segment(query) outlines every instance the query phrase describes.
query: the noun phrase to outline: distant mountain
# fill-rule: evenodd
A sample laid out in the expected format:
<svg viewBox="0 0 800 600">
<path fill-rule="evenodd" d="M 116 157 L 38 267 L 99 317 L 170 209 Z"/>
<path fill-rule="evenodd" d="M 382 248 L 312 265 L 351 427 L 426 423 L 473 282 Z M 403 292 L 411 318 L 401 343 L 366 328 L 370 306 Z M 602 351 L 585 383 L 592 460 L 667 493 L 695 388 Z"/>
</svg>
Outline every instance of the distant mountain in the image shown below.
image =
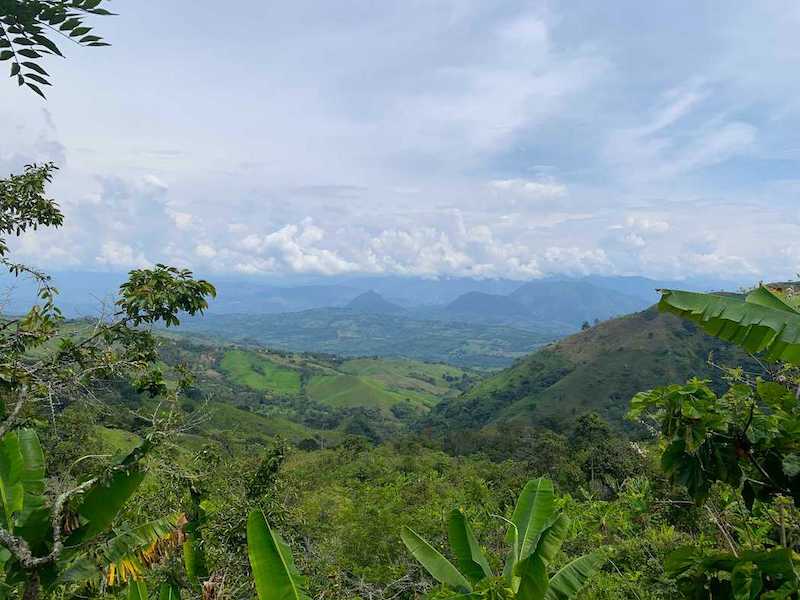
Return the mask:
<svg viewBox="0 0 800 600">
<path fill-rule="evenodd" d="M 585 321 L 603 320 L 641 310 L 653 302 L 642 298 L 625 294 L 580 280 L 539 280 L 525 284 L 509 295 L 510 299 L 527 308 L 533 319 L 541 322 L 569 324 L 576 327 Z"/>
<path fill-rule="evenodd" d="M 435 278 L 392 276 L 350 277 L 296 276 L 261 278 L 197 273 L 215 284 L 218 294 L 209 307 L 209 314 L 277 314 L 322 308 L 343 307 L 365 292 L 372 291 L 388 302 L 413 311 L 413 318 L 495 324 L 574 331 L 585 320 L 601 319 L 644 308 L 657 300 L 656 287 L 667 287 L 700 291 L 735 290 L 739 285 L 712 280 L 659 281 L 642 277 L 592 276 L 577 278 L 557 276 L 526 282 L 503 279 L 480 279 L 444 276 Z M 60 289 L 59 302 L 67 317 L 94 316 L 113 303 L 119 286 L 128 277 L 123 273 L 73 271 L 53 273 L 55 286 Z M 5 312 L 11 314 L 27 310 L 36 297 L 36 289 L 30 280 L 14 278 L 0 271 L 0 294 Z M 509 296 L 530 310 L 524 315 L 509 301 L 499 298 Z"/>
<path fill-rule="evenodd" d="M 635 393 L 660 385 L 683 382 L 693 376 L 709 379 L 721 385 L 721 371 L 708 365 L 708 357 L 712 353 L 717 364 L 755 366 L 751 360 L 736 348 L 704 334 L 691 323 L 668 314 L 661 314 L 653 307 L 645 311 L 608 321 L 544 347 L 483 382 L 464 395 L 438 405 L 427 418 L 425 426 L 437 428 L 474 428 L 500 421 L 518 421 L 564 429 L 576 416 L 591 411 L 596 412 L 618 427 L 625 427 L 624 417 L 630 400 Z"/>
<path fill-rule="evenodd" d="M 395 314 L 404 312 L 404 308 L 385 299 L 379 294 L 371 290 L 361 294 L 349 302 L 346 306 L 347 309 L 363 313 L 380 314 Z"/>
<path fill-rule="evenodd" d="M 328 308 L 276 315 L 214 315 L 182 319 L 180 331 L 243 343 L 252 343 L 275 349 L 309 352 L 321 352 L 350 356 L 402 357 L 479 368 L 500 368 L 510 365 L 513 361 L 555 338 L 550 332 L 517 329 L 512 327 L 413 319 L 401 314 L 381 314 L 357 312 L 348 308 Z"/>
</svg>

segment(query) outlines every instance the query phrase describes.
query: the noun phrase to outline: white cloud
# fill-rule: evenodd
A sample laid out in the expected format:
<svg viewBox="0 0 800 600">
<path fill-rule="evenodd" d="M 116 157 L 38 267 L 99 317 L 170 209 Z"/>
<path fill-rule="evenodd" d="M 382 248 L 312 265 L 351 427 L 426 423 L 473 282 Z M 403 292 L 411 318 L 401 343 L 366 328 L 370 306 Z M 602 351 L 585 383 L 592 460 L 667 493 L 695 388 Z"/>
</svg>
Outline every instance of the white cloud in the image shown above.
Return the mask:
<svg viewBox="0 0 800 600">
<path fill-rule="evenodd" d="M 565 185 L 554 181 L 540 181 L 520 179 L 498 179 L 490 182 L 489 187 L 498 192 L 512 192 L 531 199 L 544 199 L 561 198 L 567 195 L 567 189 Z"/>
<path fill-rule="evenodd" d="M 136 267 L 149 267 L 153 265 L 146 259 L 142 253 L 138 252 L 128 245 L 112 241 L 106 241 L 101 245 L 100 253 L 95 259 L 99 265 L 121 268 Z"/>
<path fill-rule="evenodd" d="M 209 258 L 213 258 L 218 254 L 214 247 L 208 244 L 201 243 L 196 246 L 194 250 L 195 254 L 199 257 L 208 259 Z"/>
</svg>

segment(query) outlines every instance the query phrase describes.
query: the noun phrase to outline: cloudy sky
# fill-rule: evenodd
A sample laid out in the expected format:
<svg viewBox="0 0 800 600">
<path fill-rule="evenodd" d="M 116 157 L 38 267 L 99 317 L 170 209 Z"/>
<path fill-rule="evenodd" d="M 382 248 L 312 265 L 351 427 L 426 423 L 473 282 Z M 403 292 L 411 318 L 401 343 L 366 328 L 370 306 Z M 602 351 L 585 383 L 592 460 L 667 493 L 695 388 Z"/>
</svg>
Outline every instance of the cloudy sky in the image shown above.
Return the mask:
<svg viewBox="0 0 800 600">
<path fill-rule="evenodd" d="M 55 83 L 47 102 L 0 80 L 0 172 L 4 175 L 31 161 L 55 160 L 62 168 L 52 188 L 68 219 L 62 230 L 26 236 L 16 244 L 17 256 L 50 268 L 117 271 L 157 262 L 190 266 L 201 272 L 253 275 L 380 273 L 528 278 L 553 273 L 618 273 L 667 277 L 703 275 L 787 278 L 800 271 L 800 5 L 796 2 L 525 2 L 461 0 L 235 2 L 228 4 L 203 0 L 114 0 L 117 16 L 97 20 L 98 31 L 115 45 L 105 49 L 66 47 L 68 59 L 47 63 Z"/>
</svg>

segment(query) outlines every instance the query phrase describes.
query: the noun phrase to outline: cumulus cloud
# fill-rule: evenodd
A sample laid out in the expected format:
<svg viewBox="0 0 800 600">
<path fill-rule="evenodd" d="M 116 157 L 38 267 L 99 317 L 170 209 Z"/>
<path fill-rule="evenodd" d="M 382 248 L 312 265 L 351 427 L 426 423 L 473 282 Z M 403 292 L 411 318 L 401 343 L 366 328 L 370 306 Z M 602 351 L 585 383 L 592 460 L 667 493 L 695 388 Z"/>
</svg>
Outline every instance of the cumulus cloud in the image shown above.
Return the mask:
<svg viewBox="0 0 800 600">
<path fill-rule="evenodd" d="M 131 42 L 144 34 L 134 12 L 152 8 L 137 5 L 116 45 L 115 65 L 73 58 L 64 65 L 63 82 L 88 77 L 110 95 L 87 116 L 82 86 L 62 84 L 45 113 L 36 105 L 20 102 L 17 89 L 0 95 L 0 172 L 18 171 L 28 162 L 54 160 L 62 167 L 51 189 L 67 216 L 63 229 L 23 235 L 13 246 L 19 257 L 49 267 L 121 269 L 168 261 L 211 273 L 312 274 L 382 273 L 530 278 L 557 272 L 662 275 L 759 273 L 789 276 L 799 267 L 792 240 L 800 238 L 799 185 L 788 179 L 800 158 L 793 132 L 800 126 L 800 83 L 785 75 L 796 67 L 799 12 L 736 4 L 710 24 L 666 3 L 644 6 L 630 1 L 613 14 L 592 3 L 559 6 L 513 0 L 397 4 L 389 8 L 345 1 L 334 8 L 308 0 L 269 6 L 247 0 L 248 24 L 231 15 L 213 15 L 219 33 L 245 40 L 241 60 L 234 65 L 207 45 L 200 32 L 188 32 L 185 42 L 192 54 L 166 53 L 159 39 L 145 50 Z M 187 57 L 227 76 L 224 89 L 213 78 L 188 77 Z M 164 28 L 181 27 L 181 9 L 163 4 L 158 11 Z M 159 71 L 126 68 L 156 58 L 169 62 Z M 747 40 L 770 39 L 769 52 Z M 242 35 L 242 27 L 259 27 L 258 35 Z"/>
</svg>

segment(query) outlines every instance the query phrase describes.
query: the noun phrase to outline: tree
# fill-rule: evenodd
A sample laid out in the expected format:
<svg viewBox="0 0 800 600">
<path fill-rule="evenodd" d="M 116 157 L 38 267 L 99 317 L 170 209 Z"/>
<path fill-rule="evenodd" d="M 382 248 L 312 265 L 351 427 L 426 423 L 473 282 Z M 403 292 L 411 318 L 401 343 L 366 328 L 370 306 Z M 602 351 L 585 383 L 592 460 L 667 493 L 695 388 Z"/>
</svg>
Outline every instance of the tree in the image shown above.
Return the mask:
<svg viewBox="0 0 800 600">
<path fill-rule="evenodd" d="M 463 513 L 458 508 L 451 511 L 448 529 L 449 543 L 458 563 L 458 568 L 410 528 L 405 527 L 401 534 L 402 540 L 411 553 L 435 579 L 445 586 L 447 593 L 436 597 L 504 598 L 526 600 L 566 600 L 576 595 L 595 571 L 605 562 L 600 553 L 593 553 L 574 559 L 551 576 L 547 574 L 569 532 L 570 519 L 556 509 L 552 482 L 546 479 L 536 479 L 528 482 L 518 498 L 506 536 L 506 541 L 511 546 L 502 575 L 495 577 Z"/>
<path fill-rule="evenodd" d="M 731 388 L 718 397 L 704 381 L 693 379 L 685 385 L 672 385 L 637 394 L 631 402 L 631 418 L 652 417 L 659 427 L 663 450 L 660 465 L 673 482 L 683 485 L 697 505 L 705 504 L 715 486 L 729 486 L 751 512 L 758 503 L 778 531 L 778 542 L 749 540 L 744 546 L 709 507 L 709 515 L 718 527 L 729 550 L 710 552 L 698 546 L 686 546 L 671 553 L 665 561 L 665 571 L 674 578 L 687 598 L 740 599 L 796 597 L 800 589 L 796 556 L 787 540 L 786 499 L 791 498 L 800 507 L 800 375 L 800 311 L 792 290 L 760 286 L 743 296 L 663 290 L 659 308 L 695 322 L 707 333 L 736 344 L 753 353 L 760 353 L 769 365 L 764 365 L 764 373 L 756 376 L 740 369 L 726 369 Z"/>
<path fill-rule="evenodd" d="M 85 17 L 111 15 L 109 11 L 101 7 L 104 0 L 1 0 L 0 5 L 0 61 L 11 62 L 10 75 L 15 78 L 20 86 L 24 85 L 44 98 L 44 94 L 40 86 L 50 86 L 49 75 L 41 65 L 41 59 L 46 55 L 64 56 L 52 38 L 59 36 L 71 42 L 82 46 L 95 47 L 109 45 L 99 36 L 93 33 L 91 27 L 85 25 Z"/>
<path fill-rule="evenodd" d="M 122 285 L 114 310 L 91 323 L 66 324 L 56 304 L 57 292 L 46 274 L 10 259 L 7 236 L 17 236 L 27 230 L 61 225 L 64 218 L 55 202 L 45 195 L 45 185 L 51 181 L 54 165 L 28 166 L 23 174 L 0 181 L 0 263 L 16 276 L 30 275 L 38 286 L 38 300 L 24 316 L 0 316 L 0 436 L 4 454 L 0 462 L 5 521 L 0 528 L 0 543 L 8 552 L 5 581 L 23 582 L 25 598 L 36 598 L 45 576 L 51 584 L 60 580 L 52 575 L 69 555 L 75 552 L 75 537 L 64 538 L 64 519 L 73 502 L 102 504 L 95 486 L 102 480 L 107 491 L 118 481 L 129 497 L 141 475 L 139 462 L 153 443 L 186 427 L 176 398 L 190 383 L 188 372 L 173 389 L 168 386 L 160 370 L 155 367 L 158 357 L 156 338 L 146 327 L 160 321 L 169 327 L 179 324 L 178 313 L 202 313 L 215 290 L 209 282 L 194 279 L 189 271 L 165 266 L 131 271 L 128 281 Z M 132 382 L 137 390 L 157 399 L 150 414 L 135 415 L 148 424 L 147 443 L 137 452 L 105 468 L 103 474 L 79 483 L 64 475 L 53 487 L 61 491 L 52 499 L 45 494 L 43 456 L 34 430 L 18 428 L 34 419 L 43 408 L 52 417 L 63 404 L 74 402 L 82 395 L 92 396 L 98 384 L 126 380 Z M 79 548 L 95 539 L 112 521 L 115 510 L 80 540 Z"/>
</svg>

